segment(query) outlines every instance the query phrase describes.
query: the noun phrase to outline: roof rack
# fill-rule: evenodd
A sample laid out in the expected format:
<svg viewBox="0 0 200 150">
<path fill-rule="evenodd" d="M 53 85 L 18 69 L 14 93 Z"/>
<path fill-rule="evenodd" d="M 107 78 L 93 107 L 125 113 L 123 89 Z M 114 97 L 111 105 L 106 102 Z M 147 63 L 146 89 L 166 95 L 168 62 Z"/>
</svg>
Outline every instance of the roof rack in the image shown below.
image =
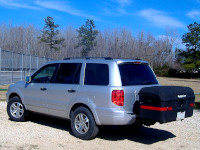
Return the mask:
<svg viewBox="0 0 200 150">
<path fill-rule="evenodd" d="M 68 58 L 64 58 L 63 60 L 77 59 L 95 59 L 95 58 L 99 59 L 112 60 L 114 59 L 111 57 L 70 57 Z"/>
</svg>

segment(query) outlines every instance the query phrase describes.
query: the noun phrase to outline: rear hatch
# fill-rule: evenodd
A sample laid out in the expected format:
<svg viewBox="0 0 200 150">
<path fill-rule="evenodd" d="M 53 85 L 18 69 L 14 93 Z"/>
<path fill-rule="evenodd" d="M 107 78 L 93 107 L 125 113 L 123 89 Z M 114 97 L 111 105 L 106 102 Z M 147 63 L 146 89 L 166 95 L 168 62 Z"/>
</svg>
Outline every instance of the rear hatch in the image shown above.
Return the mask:
<svg viewBox="0 0 200 150">
<path fill-rule="evenodd" d="M 139 105 L 139 96 L 138 94 L 141 88 L 146 87 L 157 85 L 158 85 L 158 82 L 155 76 L 155 75 L 149 66 L 147 62 L 138 60 L 136 60 L 132 62 L 122 62 L 118 64 L 119 69 L 121 78 L 121 80 L 124 92 L 124 103 L 123 107 L 124 109 L 127 113 L 131 113 L 138 114 L 140 106 Z"/>
</svg>

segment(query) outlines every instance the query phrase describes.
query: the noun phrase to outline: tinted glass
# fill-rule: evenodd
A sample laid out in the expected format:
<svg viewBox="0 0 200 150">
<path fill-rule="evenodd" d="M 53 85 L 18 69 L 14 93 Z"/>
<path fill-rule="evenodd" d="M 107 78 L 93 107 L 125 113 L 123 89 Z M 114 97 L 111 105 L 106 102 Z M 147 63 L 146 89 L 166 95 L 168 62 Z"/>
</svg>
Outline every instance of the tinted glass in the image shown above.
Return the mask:
<svg viewBox="0 0 200 150">
<path fill-rule="evenodd" d="M 71 84 L 79 84 L 80 75 L 81 65 L 80 63 L 64 63 L 62 64 L 61 64 L 56 77 L 55 83 Z"/>
<path fill-rule="evenodd" d="M 121 77 L 122 84 L 123 86 L 134 85 L 143 85 L 158 84 L 158 83 L 152 71 L 148 65 L 146 64 L 138 64 L 128 63 L 118 64 L 119 68 Z"/>
<path fill-rule="evenodd" d="M 87 85 L 108 85 L 109 83 L 109 76 L 108 65 L 104 64 L 99 64 L 87 63 L 86 66 L 85 75 L 85 79 L 84 84 Z"/>
<path fill-rule="evenodd" d="M 53 64 L 45 66 L 35 73 L 32 77 L 32 83 L 50 83 L 52 80 L 52 78 L 56 68 L 56 64 Z"/>
</svg>

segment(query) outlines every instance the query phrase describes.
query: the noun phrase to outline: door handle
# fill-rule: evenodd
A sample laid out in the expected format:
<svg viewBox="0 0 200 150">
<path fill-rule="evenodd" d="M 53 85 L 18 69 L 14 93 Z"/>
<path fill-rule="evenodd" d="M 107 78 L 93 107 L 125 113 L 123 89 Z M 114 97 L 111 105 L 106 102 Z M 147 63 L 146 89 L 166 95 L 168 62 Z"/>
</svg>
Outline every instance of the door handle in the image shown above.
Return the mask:
<svg viewBox="0 0 200 150">
<path fill-rule="evenodd" d="M 70 93 L 73 93 L 77 91 L 73 89 L 68 89 L 69 94 Z"/>
<path fill-rule="evenodd" d="M 48 89 L 43 87 L 39 89 L 42 91 L 46 91 Z"/>
</svg>

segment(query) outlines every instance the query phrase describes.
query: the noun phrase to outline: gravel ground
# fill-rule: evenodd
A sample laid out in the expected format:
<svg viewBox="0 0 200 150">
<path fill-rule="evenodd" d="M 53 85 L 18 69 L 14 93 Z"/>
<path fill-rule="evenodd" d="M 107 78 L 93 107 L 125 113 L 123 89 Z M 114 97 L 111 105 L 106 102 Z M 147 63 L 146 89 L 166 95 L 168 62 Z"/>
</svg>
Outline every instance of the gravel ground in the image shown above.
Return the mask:
<svg viewBox="0 0 200 150">
<path fill-rule="evenodd" d="M 158 123 L 150 127 L 143 127 L 137 131 L 130 131 L 125 128 L 115 127 L 101 127 L 98 135 L 96 139 L 88 141 L 85 141 L 78 139 L 71 135 L 70 123 L 68 121 L 62 120 L 40 115 L 32 115 L 28 122 L 13 122 L 9 120 L 6 111 L 6 102 L 0 102 L 0 149 L 8 149 L 27 150 L 36 149 L 47 150 L 77 149 L 89 149 L 103 149 L 126 150 L 135 149 L 139 150 L 150 149 L 157 149 L 159 150 L 172 149 L 176 150 L 181 149 L 185 149 L 200 150 L 200 111 L 195 110 L 193 117 L 180 121 L 163 124 Z"/>
</svg>

